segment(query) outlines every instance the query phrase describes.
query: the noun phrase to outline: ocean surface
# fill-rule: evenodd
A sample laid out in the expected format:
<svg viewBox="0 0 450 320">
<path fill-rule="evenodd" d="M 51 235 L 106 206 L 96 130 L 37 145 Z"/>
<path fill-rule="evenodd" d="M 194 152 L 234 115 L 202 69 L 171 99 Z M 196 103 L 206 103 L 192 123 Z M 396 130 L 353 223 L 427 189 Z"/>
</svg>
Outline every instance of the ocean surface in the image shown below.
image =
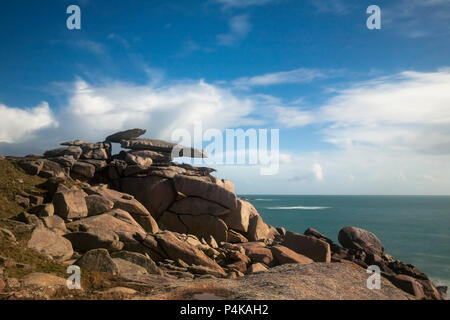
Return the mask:
<svg viewBox="0 0 450 320">
<path fill-rule="evenodd" d="M 283 226 L 288 230 L 303 233 L 308 227 L 312 227 L 337 242 L 338 233 L 341 228 L 349 225 L 359 227 L 375 233 L 385 246 L 385 251 L 403 262 L 413 264 L 428 275 L 436 285 L 446 285 L 450 287 L 450 197 L 446 196 L 291 196 L 269 195 L 240 195 L 254 205 L 261 215 L 266 223 L 275 226 Z"/>
</svg>

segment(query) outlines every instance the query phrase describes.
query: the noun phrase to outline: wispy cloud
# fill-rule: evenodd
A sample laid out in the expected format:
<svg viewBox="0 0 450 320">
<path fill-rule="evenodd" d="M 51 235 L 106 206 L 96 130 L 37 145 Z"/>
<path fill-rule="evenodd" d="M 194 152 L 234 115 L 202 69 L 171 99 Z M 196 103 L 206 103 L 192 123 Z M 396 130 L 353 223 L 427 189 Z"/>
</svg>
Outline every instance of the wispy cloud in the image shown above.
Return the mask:
<svg viewBox="0 0 450 320">
<path fill-rule="evenodd" d="M 237 79 L 233 81 L 233 85 L 237 87 L 245 88 L 259 86 L 264 86 L 284 84 L 297 83 L 308 83 L 313 81 L 317 79 L 322 79 L 336 76 L 342 74 L 343 70 L 323 70 L 317 69 L 300 68 L 292 70 L 279 72 L 269 73 L 261 75 L 250 77 L 244 77 Z"/>
<path fill-rule="evenodd" d="M 308 2 L 320 12 L 327 13 L 332 13 L 338 15 L 343 15 L 347 14 L 351 12 L 354 6 L 347 1 L 341 0 L 308 0 Z"/>
<path fill-rule="evenodd" d="M 217 40 L 219 45 L 228 46 L 232 46 L 245 38 L 251 30 L 252 27 L 250 21 L 249 23 L 248 15 L 244 14 L 245 15 L 241 15 L 233 16 L 229 21 L 229 27 L 230 29 L 228 33 L 222 34 L 217 35 Z"/>
<path fill-rule="evenodd" d="M 264 5 L 273 2 L 280 1 L 278 0 L 214 0 L 218 3 L 221 4 L 226 8 L 243 8 L 251 6 Z"/>
</svg>

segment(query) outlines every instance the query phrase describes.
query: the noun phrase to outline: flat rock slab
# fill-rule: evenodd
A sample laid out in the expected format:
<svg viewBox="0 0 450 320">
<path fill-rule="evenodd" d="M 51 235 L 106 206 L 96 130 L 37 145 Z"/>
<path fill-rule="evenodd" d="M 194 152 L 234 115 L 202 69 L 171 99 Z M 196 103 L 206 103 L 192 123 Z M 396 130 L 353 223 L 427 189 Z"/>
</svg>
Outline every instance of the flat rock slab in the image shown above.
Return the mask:
<svg viewBox="0 0 450 320">
<path fill-rule="evenodd" d="M 146 134 L 146 130 L 144 129 L 134 128 L 136 129 L 131 129 L 115 133 L 107 137 L 106 137 L 105 141 L 110 142 L 119 143 L 123 140 L 126 140 L 135 139 L 142 135 Z"/>
</svg>

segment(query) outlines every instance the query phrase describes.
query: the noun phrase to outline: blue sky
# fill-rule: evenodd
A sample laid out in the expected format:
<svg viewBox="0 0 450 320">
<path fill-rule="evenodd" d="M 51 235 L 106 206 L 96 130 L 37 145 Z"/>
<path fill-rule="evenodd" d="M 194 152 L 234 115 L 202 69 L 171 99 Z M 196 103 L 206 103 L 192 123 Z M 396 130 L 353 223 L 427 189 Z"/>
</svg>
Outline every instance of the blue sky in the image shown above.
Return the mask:
<svg viewBox="0 0 450 320">
<path fill-rule="evenodd" d="M 20 155 L 56 147 L 58 142 L 74 138 L 100 142 L 110 132 L 131 127 L 146 127 L 150 136 L 168 139 L 176 128 L 189 128 L 198 120 L 206 128 L 276 128 L 280 130 L 280 172 L 273 176 L 261 176 L 256 168 L 245 166 L 219 166 L 218 175 L 234 180 L 238 193 L 344 194 L 448 194 L 450 189 L 450 94 L 450 40 L 450 0 L 349 1 L 297 0 L 91 1 L 20 1 L 3 0 L 0 5 L 0 153 Z M 81 7 L 81 30 L 68 30 L 66 8 L 73 3 Z M 377 4 L 381 9 L 381 30 L 367 30 L 367 6 Z"/>
</svg>

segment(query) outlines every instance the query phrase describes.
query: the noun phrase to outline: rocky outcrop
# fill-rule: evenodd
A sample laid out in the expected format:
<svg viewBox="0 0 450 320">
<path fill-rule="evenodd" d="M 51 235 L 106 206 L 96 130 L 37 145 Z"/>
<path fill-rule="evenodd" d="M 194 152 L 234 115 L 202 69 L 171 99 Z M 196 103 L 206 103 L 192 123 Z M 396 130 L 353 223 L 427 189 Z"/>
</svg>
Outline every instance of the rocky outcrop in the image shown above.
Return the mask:
<svg viewBox="0 0 450 320">
<path fill-rule="evenodd" d="M 78 140 L 62 143 L 64 147 L 48 151 L 41 157 L 13 158 L 25 172 L 45 178 L 46 182 L 41 184 L 44 194 L 19 193 L 14 196 L 27 209 L 8 223 L 32 234 L 27 246 L 50 258 L 70 263 L 74 262 L 84 270 L 109 274 L 138 286 L 164 284 L 173 279 L 219 278 L 223 281 L 242 281 L 241 285 L 255 285 L 258 289 L 248 291 L 251 297 L 268 297 L 261 293 L 272 285 L 280 287 L 286 284 L 288 293 L 283 296 L 298 296 L 288 288 L 293 283 L 300 288 L 307 284 L 315 292 L 299 296 L 311 298 L 330 297 L 355 297 L 352 293 L 329 292 L 318 284 L 320 280 L 329 288 L 358 291 L 356 297 L 379 298 L 393 298 L 442 299 L 447 289 L 435 287 L 427 276 L 415 267 L 397 260 L 384 252 L 384 246 L 373 233 L 353 227 L 346 227 L 338 234 L 341 246 L 312 228 L 307 229 L 303 235 L 267 225 L 252 204 L 236 195 L 232 181 L 218 179 L 212 175 L 214 169 L 174 163 L 173 159 L 180 156 L 206 157 L 203 151 L 160 140 L 138 138 L 147 131 L 140 129 L 133 129 L 112 134 L 105 142 L 91 143 Z M 384 291 L 377 293 L 368 293 L 364 286 L 356 290 L 350 275 L 361 281 L 368 279 L 364 269 L 370 265 L 377 265 L 382 270 Z M 19 242 L 3 227 L 0 231 L 1 241 Z M 111 143 L 119 143 L 127 149 L 111 156 Z M 234 282 L 227 282 L 232 288 Z"/>
</svg>

